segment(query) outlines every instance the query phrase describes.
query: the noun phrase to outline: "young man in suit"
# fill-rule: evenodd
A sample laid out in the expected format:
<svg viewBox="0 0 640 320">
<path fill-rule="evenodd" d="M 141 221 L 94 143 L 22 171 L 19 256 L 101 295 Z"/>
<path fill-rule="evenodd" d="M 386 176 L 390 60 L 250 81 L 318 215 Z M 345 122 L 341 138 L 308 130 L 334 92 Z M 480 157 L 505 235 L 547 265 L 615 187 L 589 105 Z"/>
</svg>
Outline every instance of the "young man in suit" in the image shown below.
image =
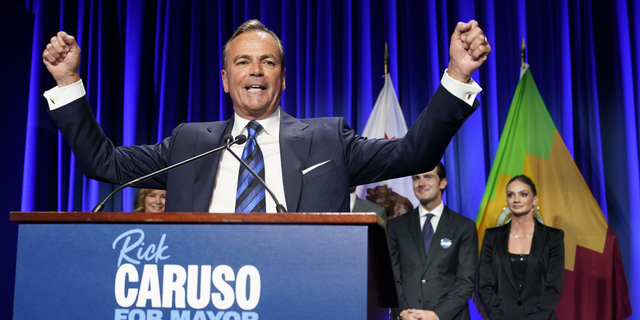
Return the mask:
<svg viewBox="0 0 640 320">
<path fill-rule="evenodd" d="M 478 254 L 478 239 L 475 223 L 446 207 L 442 202 L 442 194 L 447 185 L 447 181 L 444 167 L 440 162 L 434 170 L 413 176 L 413 186 L 415 195 L 420 201 L 420 206 L 415 210 L 390 220 L 387 227 L 390 249 L 399 304 L 399 308 L 392 309 L 391 320 L 462 319 L 469 319 L 468 301 L 473 292 Z"/>
<path fill-rule="evenodd" d="M 279 201 L 291 212 L 345 212 L 349 210 L 348 187 L 409 175 L 426 170 L 437 163 L 452 137 L 480 103 L 475 98 L 481 89 L 469 76 L 485 62 L 492 49 L 477 22 L 458 23 L 451 38 L 449 66 L 425 110 L 402 139 L 364 139 L 350 129 L 343 118 L 325 118 L 297 119 L 287 114 L 280 106 L 281 95 L 285 88 L 285 57 L 283 45 L 277 35 L 256 20 L 249 20 L 239 27 L 222 50 L 223 68 L 221 72 L 223 87 L 233 102 L 234 116 L 225 121 L 180 124 L 171 135 L 158 144 L 117 147 L 106 137 L 94 116 L 79 75 L 80 49 L 74 38 L 62 31 L 52 38 L 43 53 L 43 62 L 59 86 L 44 93 L 49 104 L 50 114 L 73 151 L 80 166 L 87 177 L 116 184 L 122 184 L 223 145 L 225 135 L 247 134 L 252 126 L 249 146 L 256 151 L 257 167 L 264 169 L 264 179 Z M 138 187 L 167 190 L 166 212 L 275 212 L 274 201 L 261 189 L 249 195 L 261 204 L 244 210 L 238 203 L 243 186 L 240 165 L 228 152 L 214 154 L 141 183 Z M 242 155 L 244 146 L 234 145 L 231 149 Z M 250 178 L 243 181 L 258 181 Z"/>
</svg>

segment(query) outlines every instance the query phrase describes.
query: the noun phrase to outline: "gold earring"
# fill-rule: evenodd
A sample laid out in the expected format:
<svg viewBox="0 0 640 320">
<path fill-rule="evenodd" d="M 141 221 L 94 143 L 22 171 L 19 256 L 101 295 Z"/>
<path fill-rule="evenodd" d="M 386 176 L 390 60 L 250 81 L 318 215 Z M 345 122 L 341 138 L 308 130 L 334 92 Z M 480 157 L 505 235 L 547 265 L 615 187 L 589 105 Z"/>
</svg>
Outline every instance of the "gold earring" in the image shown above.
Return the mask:
<svg viewBox="0 0 640 320">
<path fill-rule="evenodd" d="M 534 206 L 532 209 L 533 214 L 535 219 L 537 219 L 540 223 L 544 224 L 544 222 L 540 212 L 540 207 L 538 206 Z"/>
</svg>

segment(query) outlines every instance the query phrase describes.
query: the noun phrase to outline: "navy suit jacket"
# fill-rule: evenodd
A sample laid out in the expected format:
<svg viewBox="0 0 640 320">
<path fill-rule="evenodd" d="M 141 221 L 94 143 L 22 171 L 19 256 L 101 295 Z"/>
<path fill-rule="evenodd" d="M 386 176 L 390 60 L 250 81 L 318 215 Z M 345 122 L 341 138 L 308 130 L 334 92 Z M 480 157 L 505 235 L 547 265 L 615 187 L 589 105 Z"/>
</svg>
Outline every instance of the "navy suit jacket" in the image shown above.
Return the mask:
<svg viewBox="0 0 640 320">
<path fill-rule="evenodd" d="M 546 226 L 536 221 L 532 244 L 525 271 L 522 293 L 519 293 L 509 258 L 508 245 L 511 223 L 499 227 L 486 230 L 482 246 L 480 262 L 478 273 L 478 288 L 483 308 L 489 319 L 557 319 L 554 309 L 560 299 L 563 282 L 564 270 L 564 231 Z"/>
<path fill-rule="evenodd" d="M 436 166 L 452 137 L 478 104 L 477 99 L 473 108 L 440 86 L 434 94 L 428 105 L 403 139 L 367 139 L 357 135 L 347 124 L 344 118 L 321 118 L 297 119 L 282 111 L 280 123 L 280 145 L 283 179 L 287 210 L 291 212 L 349 212 L 349 187 L 429 171 Z M 95 119 L 88 100 L 85 96 L 63 107 L 53 110 L 50 114 L 73 151 L 80 166 L 87 177 L 115 184 L 122 184 L 222 145 L 224 136 L 232 131 L 233 120 L 197 123 L 183 123 L 175 128 L 171 136 L 154 145 L 115 147 L 105 135 Z M 166 212 L 208 212 L 220 160 L 220 153 L 216 153 L 158 176 L 138 186 L 143 187 L 167 190 Z M 303 175 L 302 170 L 329 160 L 329 162 Z"/>
<path fill-rule="evenodd" d="M 478 238 L 475 223 L 469 219 L 451 210 L 445 206 L 430 247 L 428 256 L 425 256 L 419 213 L 418 209 L 389 220 L 387 227 L 391 257 L 399 303 L 399 308 L 392 309 L 392 315 L 391 319 L 395 319 L 401 311 L 409 308 L 435 311 L 440 319 L 470 319 L 468 302 L 473 292 L 478 255 Z"/>
</svg>

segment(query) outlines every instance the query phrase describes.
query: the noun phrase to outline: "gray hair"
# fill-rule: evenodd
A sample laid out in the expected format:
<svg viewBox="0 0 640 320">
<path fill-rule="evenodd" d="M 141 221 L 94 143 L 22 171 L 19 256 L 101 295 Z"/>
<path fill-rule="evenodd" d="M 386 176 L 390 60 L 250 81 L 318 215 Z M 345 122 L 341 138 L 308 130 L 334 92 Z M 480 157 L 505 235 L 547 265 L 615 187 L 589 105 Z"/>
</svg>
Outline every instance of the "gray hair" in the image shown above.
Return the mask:
<svg viewBox="0 0 640 320">
<path fill-rule="evenodd" d="M 256 19 L 252 19 L 247 21 L 240 25 L 224 46 L 222 52 L 223 65 L 223 69 L 227 68 L 226 67 L 226 58 L 229 46 L 232 41 L 240 35 L 247 32 L 254 32 L 261 31 L 266 33 L 270 35 L 276 42 L 279 48 L 280 52 L 280 60 L 282 71 L 285 67 L 285 57 L 284 48 L 281 41 L 277 35 L 272 31 L 265 27 L 260 21 Z"/>
</svg>

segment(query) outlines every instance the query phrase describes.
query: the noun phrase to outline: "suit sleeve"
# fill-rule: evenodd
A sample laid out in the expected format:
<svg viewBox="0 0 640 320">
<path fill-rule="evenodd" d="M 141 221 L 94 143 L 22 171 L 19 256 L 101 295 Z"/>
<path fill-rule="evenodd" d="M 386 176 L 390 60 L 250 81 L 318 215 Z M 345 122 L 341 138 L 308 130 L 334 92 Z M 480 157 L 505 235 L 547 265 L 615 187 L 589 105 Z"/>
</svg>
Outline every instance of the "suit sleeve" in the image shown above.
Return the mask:
<svg viewBox="0 0 640 320">
<path fill-rule="evenodd" d="M 355 186 L 395 178 L 407 176 L 420 172 L 426 172 L 431 170 L 436 166 L 453 136 L 464 122 L 476 109 L 454 96 L 440 85 L 430 100 L 427 106 L 403 138 L 395 139 L 367 139 L 356 135 L 344 122 L 341 130 L 342 140 L 348 166 L 350 185 Z"/>
<path fill-rule="evenodd" d="M 543 319 L 548 319 L 550 315 L 553 311 L 560 299 L 563 283 L 565 259 L 564 244 L 564 232 L 559 230 L 553 233 L 553 239 L 550 239 L 549 256 L 549 265 L 546 274 L 545 285 L 543 293 L 539 298 L 532 312 L 525 317 L 526 320 Z"/>
<path fill-rule="evenodd" d="M 510 319 L 505 312 L 500 303 L 500 300 L 496 293 L 497 282 L 492 265 L 492 260 L 496 244 L 495 233 L 490 230 L 486 230 L 481 249 L 480 260 L 478 271 L 478 290 L 484 309 L 486 312 L 489 319 Z"/>
<path fill-rule="evenodd" d="M 398 304 L 399 308 L 395 310 L 398 314 L 402 310 L 408 309 L 408 304 L 406 300 L 402 285 L 402 281 L 401 264 L 399 253 L 397 238 L 397 234 L 396 229 L 400 226 L 396 226 L 398 221 L 391 220 L 388 225 L 388 239 L 390 250 L 391 261 L 392 265 L 395 284 L 397 292 L 398 300 Z"/>
<path fill-rule="evenodd" d="M 458 254 L 458 260 L 455 283 L 452 290 L 449 291 L 446 297 L 433 311 L 437 314 L 440 319 L 453 319 L 462 309 L 467 307 L 469 299 L 472 295 L 475 283 L 476 268 L 478 259 L 478 237 L 474 222 L 465 220 L 466 226 L 460 237 L 460 248 Z"/>
<path fill-rule="evenodd" d="M 73 151 L 76 158 L 85 175 L 89 178 L 116 184 L 122 184 L 168 166 L 167 155 L 170 146 L 170 138 L 165 139 L 162 143 L 151 145 L 117 147 L 107 138 L 92 112 L 88 99 L 85 96 L 72 102 L 64 107 L 48 111 Z M 165 189 L 166 185 L 166 175 L 159 175 L 143 183 L 145 187 Z"/>
</svg>

